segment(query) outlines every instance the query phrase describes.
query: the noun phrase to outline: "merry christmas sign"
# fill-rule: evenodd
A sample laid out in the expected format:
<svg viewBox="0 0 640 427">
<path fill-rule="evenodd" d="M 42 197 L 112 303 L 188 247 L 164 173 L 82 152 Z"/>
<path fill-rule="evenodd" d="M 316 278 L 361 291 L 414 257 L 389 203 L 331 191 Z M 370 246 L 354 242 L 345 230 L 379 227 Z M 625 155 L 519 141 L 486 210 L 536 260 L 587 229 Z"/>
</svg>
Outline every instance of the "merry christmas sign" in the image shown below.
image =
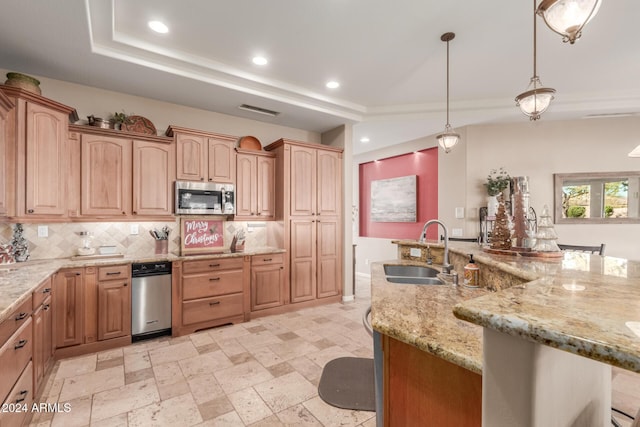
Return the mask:
<svg viewBox="0 0 640 427">
<path fill-rule="evenodd" d="M 181 255 L 212 253 L 224 251 L 223 226 L 224 222 L 218 219 L 200 218 L 181 218 Z"/>
</svg>

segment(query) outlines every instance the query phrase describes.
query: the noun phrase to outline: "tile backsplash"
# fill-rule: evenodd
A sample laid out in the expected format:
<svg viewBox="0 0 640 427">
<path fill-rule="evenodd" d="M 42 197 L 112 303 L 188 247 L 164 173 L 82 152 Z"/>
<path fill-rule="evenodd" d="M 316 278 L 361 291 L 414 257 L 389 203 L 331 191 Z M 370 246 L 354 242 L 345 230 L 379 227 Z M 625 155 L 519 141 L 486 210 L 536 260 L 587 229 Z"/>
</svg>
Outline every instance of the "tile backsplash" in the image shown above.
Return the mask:
<svg viewBox="0 0 640 427">
<path fill-rule="evenodd" d="M 180 249 L 179 218 L 171 222 L 118 222 L 72 223 L 24 224 L 24 236 L 28 242 L 31 260 L 59 258 L 67 258 L 76 255 L 77 248 L 82 246 L 83 241 L 79 233 L 87 230 L 91 235 L 91 247 L 97 248 L 102 245 L 111 245 L 116 246 L 116 252 L 129 256 L 140 256 L 153 255 L 155 250 L 155 240 L 149 233 L 152 228 L 159 229 L 166 226 L 171 230 L 169 241 L 169 252 L 178 254 Z M 242 228 L 245 232 L 247 249 L 267 246 L 267 228 L 265 222 L 253 222 L 225 221 L 224 226 L 224 245 L 228 248 L 235 233 Z M 0 223 L 0 244 L 11 242 L 14 224 L 8 223 Z M 48 237 L 38 237 L 38 226 L 47 226 Z M 131 225 L 138 225 L 138 234 L 131 234 Z"/>
</svg>

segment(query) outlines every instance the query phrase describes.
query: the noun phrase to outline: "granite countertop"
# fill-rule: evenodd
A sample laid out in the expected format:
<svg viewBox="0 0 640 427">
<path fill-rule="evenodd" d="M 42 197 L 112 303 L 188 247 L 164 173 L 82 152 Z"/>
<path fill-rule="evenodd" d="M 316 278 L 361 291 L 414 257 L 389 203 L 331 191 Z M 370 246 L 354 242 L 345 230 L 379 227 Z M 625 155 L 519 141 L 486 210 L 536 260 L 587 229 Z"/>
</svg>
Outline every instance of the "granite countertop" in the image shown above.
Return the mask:
<svg viewBox="0 0 640 427">
<path fill-rule="evenodd" d="M 29 297 L 32 291 L 43 281 L 62 268 L 80 268 L 90 266 L 125 264 L 140 262 L 169 261 L 182 261 L 202 259 L 237 257 L 274 253 L 284 253 L 284 249 L 265 247 L 247 249 L 243 252 L 232 253 L 227 251 L 215 254 L 208 254 L 184 256 L 173 254 L 134 256 L 107 258 L 98 258 L 70 259 L 72 258 L 27 261 L 22 263 L 6 264 L 0 265 L 0 323 L 4 320 Z"/>
<path fill-rule="evenodd" d="M 475 243 L 454 242 L 449 244 L 449 252 L 465 256 L 472 253 L 481 269 L 488 266 L 525 279 L 526 283 L 496 292 L 448 285 L 444 286 L 403 285 L 386 282 L 382 263 L 372 263 L 372 326 L 378 331 L 478 373 L 482 372 L 482 326 L 640 373 L 640 262 L 617 258 L 566 251 L 563 258 L 553 259 L 498 255 L 485 252 Z M 425 265 L 417 262 L 393 260 L 385 263 Z M 427 242 L 425 246 L 441 247 L 441 243 Z M 403 244 L 415 244 L 415 241 L 397 241 Z"/>
<path fill-rule="evenodd" d="M 451 284 L 439 285 L 417 285 L 390 283 L 385 279 L 384 264 L 403 265 L 424 265 L 422 262 L 395 260 L 371 264 L 371 299 L 372 304 L 371 323 L 373 328 L 384 334 L 442 358 L 477 373 L 482 373 L 482 328 L 454 317 L 452 309 L 456 303 L 487 294 L 488 290 L 468 288 L 461 285 L 455 286 Z"/>
<path fill-rule="evenodd" d="M 560 260 L 533 260 L 529 258 L 491 255 L 475 249 L 474 257 L 480 261 L 507 268 L 514 268 L 539 277 L 530 282 L 471 300 L 461 302 L 454 307 L 454 316 L 472 323 L 511 335 L 566 351 L 625 369 L 640 373 L 640 262 L 605 256 L 567 252 Z"/>
</svg>

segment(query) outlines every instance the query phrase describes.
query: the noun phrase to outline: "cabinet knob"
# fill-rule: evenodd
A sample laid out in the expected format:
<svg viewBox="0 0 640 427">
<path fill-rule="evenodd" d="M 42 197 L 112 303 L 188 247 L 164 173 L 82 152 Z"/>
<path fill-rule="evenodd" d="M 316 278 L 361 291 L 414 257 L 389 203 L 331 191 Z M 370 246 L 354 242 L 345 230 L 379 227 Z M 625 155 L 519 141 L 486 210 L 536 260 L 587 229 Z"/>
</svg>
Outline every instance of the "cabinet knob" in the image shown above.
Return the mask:
<svg viewBox="0 0 640 427">
<path fill-rule="evenodd" d="M 213 178 L 209 178 L 209 181 L 213 181 Z"/>
<path fill-rule="evenodd" d="M 135 211 L 131 212 L 135 215 L 137 215 L 137 211 Z"/>
<path fill-rule="evenodd" d="M 317 214 L 313 213 L 310 215 L 314 216 Z"/>
<path fill-rule="evenodd" d="M 212 268 L 218 267 L 220 266 L 219 262 L 218 264 L 209 264 L 209 267 Z"/>
<path fill-rule="evenodd" d="M 251 212 L 250 215 L 255 215 L 254 212 Z"/>
<path fill-rule="evenodd" d="M 47 304 L 43 306 L 43 310 L 48 311 L 50 308 L 50 304 Z"/>
<path fill-rule="evenodd" d="M 126 283 L 124 283 L 123 286 L 125 287 L 129 284 Z"/>
<path fill-rule="evenodd" d="M 75 273 L 76 276 L 80 276 L 82 274 L 78 272 Z"/>
<path fill-rule="evenodd" d="M 200 178 L 201 181 L 205 180 L 204 179 L 204 177 Z"/>
<path fill-rule="evenodd" d="M 34 213 L 34 209 L 29 209 L 28 208 L 27 213 L 31 214 Z"/>
<path fill-rule="evenodd" d="M 259 216 L 263 214 L 260 212 L 257 213 L 258 217 Z"/>
</svg>

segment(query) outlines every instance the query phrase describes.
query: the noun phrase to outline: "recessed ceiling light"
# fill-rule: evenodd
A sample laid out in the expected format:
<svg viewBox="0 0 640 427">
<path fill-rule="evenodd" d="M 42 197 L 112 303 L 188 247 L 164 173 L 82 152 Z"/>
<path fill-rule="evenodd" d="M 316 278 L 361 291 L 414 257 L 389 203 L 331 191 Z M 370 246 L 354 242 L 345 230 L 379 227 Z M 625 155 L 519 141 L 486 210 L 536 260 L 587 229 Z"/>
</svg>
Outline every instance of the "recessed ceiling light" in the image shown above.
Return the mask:
<svg viewBox="0 0 640 427">
<path fill-rule="evenodd" d="M 336 81 L 330 81 L 326 83 L 326 87 L 331 89 L 335 89 L 339 87 L 341 85 Z"/>
<path fill-rule="evenodd" d="M 370 142 L 370 139 L 367 137 L 363 137 L 359 140 L 361 141 L 359 142 L 366 143 Z"/>
<path fill-rule="evenodd" d="M 159 21 L 148 21 L 148 26 L 155 32 L 163 34 L 168 33 L 169 29 L 168 28 L 163 22 Z"/>
<path fill-rule="evenodd" d="M 268 62 L 267 58 L 266 58 L 262 56 L 255 56 L 252 60 L 253 63 L 257 65 L 266 65 Z"/>
</svg>

